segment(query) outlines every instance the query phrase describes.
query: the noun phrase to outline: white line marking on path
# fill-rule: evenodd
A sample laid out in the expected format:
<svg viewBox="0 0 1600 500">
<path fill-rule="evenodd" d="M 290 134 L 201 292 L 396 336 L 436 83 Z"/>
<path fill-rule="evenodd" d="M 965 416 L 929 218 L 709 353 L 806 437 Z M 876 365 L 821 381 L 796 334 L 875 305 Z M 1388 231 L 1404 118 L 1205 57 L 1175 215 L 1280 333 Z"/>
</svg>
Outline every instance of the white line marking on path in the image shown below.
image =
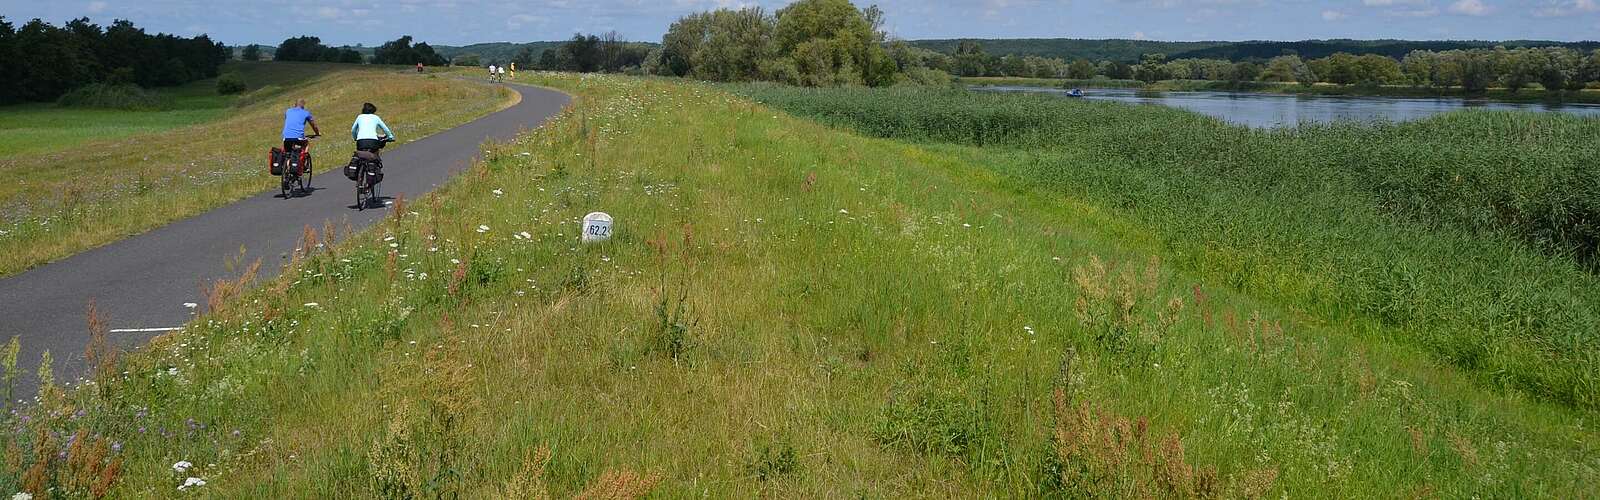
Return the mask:
<svg viewBox="0 0 1600 500">
<path fill-rule="evenodd" d="M 159 332 L 182 330 L 182 327 L 164 327 L 160 328 L 145 328 L 123 329 L 113 329 L 107 331 L 110 333 L 136 333 Z"/>
</svg>

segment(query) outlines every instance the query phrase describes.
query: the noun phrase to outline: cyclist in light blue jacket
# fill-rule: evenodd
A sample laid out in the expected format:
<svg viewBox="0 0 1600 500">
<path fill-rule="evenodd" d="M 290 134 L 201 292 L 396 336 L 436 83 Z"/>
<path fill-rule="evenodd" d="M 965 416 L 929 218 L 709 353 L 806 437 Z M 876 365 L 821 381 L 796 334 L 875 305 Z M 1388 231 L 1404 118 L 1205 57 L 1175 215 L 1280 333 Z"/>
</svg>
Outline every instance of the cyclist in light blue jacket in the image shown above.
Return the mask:
<svg viewBox="0 0 1600 500">
<path fill-rule="evenodd" d="M 382 148 L 385 143 L 395 140 L 395 135 L 376 113 L 377 109 L 373 103 L 364 103 L 362 113 L 355 120 L 352 127 L 352 136 L 356 143 L 357 150 L 361 150 L 376 153 Z"/>
</svg>

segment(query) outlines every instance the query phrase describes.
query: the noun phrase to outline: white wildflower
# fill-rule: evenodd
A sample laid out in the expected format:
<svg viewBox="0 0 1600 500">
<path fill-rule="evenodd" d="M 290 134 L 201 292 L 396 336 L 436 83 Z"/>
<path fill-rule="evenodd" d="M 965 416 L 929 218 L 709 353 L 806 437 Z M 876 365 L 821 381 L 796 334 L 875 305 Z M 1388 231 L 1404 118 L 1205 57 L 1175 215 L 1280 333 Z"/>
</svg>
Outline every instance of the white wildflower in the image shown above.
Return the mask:
<svg viewBox="0 0 1600 500">
<path fill-rule="evenodd" d="M 194 477 L 188 477 L 184 482 L 184 484 L 178 487 L 179 490 L 183 490 L 192 487 L 196 487 L 203 486 L 207 483 L 202 479 Z"/>
<path fill-rule="evenodd" d="M 193 467 L 192 463 L 188 461 L 180 461 L 173 464 L 172 467 L 173 470 L 180 473 L 184 472 Z M 174 373 L 176 369 L 174 367 L 173 371 Z"/>
</svg>

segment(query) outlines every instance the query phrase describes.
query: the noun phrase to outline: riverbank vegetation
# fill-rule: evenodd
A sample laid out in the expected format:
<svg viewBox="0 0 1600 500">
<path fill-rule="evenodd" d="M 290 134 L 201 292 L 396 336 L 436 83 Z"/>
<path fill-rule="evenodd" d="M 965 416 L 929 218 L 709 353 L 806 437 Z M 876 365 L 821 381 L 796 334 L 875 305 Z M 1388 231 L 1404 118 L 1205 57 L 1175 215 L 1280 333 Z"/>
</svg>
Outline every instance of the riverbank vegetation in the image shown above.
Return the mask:
<svg viewBox="0 0 1600 500">
<path fill-rule="evenodd" d="M 1116 80 L 1100 78 L 1082 80 L 1071 79 L 1007 77 L 961 77 L 952 80 L 961 85 L 980 87 L 1032 87 L 1046 89 L 1130 89 L 1152 92 L 1245 92 L 1323 96 L 1343 96 L 1417 98 L 1454 98 L 1510 102 L 1560 104 L 1585 103 L 1600 103 L 1600 90 L 1565 91 L 1553 95 L 1539 88 L 1525 89 L 1514 93 L 1504 88 L 1493 88 L 1478 92 L 1467 92 L 1459 88 L 1420 87 L 1401 85 L 1367 86 L 1344 86 L 1322 83 L 1307 86 L 1291 82 L 1239 82 L 1204 80 L 1166 80 L 1149 83 L 1133 80 Z"/>
<path fill-rule="evenodd" d="M 392 69 L 369 66 L 276 62 L 238 63 L 226 67 L 248 85 L 243 93 L 219 95 L 215 79 L 157 91 L 138 91 L 156 106 L 115 109 L 33 104 L 6 107 L 0 114 L 0 172 L 15 180 L 0 188 L 0 277 L 165 224 L 277 186 L 263 164 L 266 149 L 279 144 L 283 109 L 302 96 L 332 137 L 366 101 L 382 103 L 385 116 L 401 137 L 412 139 L 444 130 L 506 106 L 514 100 L 514 93 L 473 82 L 401 74 Z M 341 151 L 313 146 L 323 173 L 342 162 Z M 85 98 L 131 100 L 117 91 Z"/>
<path fill-rule="evenodd" d="M 1067 61 L 1036 56 L 990 56 L 977 44 L 960 45 L 953 54 L 921 53 L 922 65 L 951 72 L 967 80 L 1015 85 L 1124 88 L 1137 81 L 1150 90 L 1215 90 L 1260 91 L 1337 95 L 1478 96 L 1517 100 L 1555 100 L 1600 101 L 1600 96 L 1585 90 L 1600 79 L 1600 50 L 1587 53 L 1563 47 L 1473 49 L 1436 52 L 1418 49 L 1398 59 L 1376 54 L 1354 55 L 1340 52 L 1315 60 L 1294 55 L 1236 61 L 1221 59 L 1168 59 L 1162 54 L 1146 54 L 1139 63 L 1131 65 L 1117 61 Z"/>
<path fill-rule="evenodd" d="M 1495 374 L 1432 361 L 1427 339 L 1453 338 L 1433 290 L 1440 275 L 1411 256 L 1457 244 L 1445 223 L 1415 239 L 1394 239 L 1377 217 L 1410 218 L 1335 196 L 1356 190 L 1337 182 L 1309 197 L 1337 205 L 1353 227 L 1323 235 L 1373 246 L 1307 280 L 1304 267 L 1334 256 L 1308 240 L 1263 197 L 1290 202 L 1270 179 L 1218 162 L 1201 162 L 1191 177 L 1172 176 L 1171 159 L 1193 151 L 1208 133 L 1245 141 L 1234 154 L 1265 161 L 1285 150 L 1244 150 L 1260 134 L 1163 108 L 984 97 L 856 90 L 743 89 L 797 113 L 912 141 L 877 139 L 832 129 L 702 86 L 673 80 L 522 73 L 521 79 L 568 90 L 579 98 L 557 121 L 509 143 L 489 146 L 485 160 L 427 199 L 398 200 L 390 219 L 361 234 L 310 227 L 288 272 L 256 289 L 219 283 L 210 314 L 97 371 L 91 382 L 67 392 L 47 382 L 38 403 L 8 422 L 9 466 L 0 487 L 68 496 L 164 496 L 179 491 L 226 497 L 518 497 L 593 495 L 840 497 L 1157 496 L 1175 497 L 1584 496 L 1600 475 L 1600 446 L 1583 405 L 1493 382 Z M 1515 275 L 1545 276 L 1549 285 L 1582 283 L 1587 274 L 1553 271 L 1560 262 L 1491 236 L 1449 263 L 1470 265 L 1471 252 L 1497 247 L 1511 267 L 1462 289 L 1482 301 Z M 1044 105 L 1174 148 L 1140 164 L 1132 141 L 1034 150 L 1062 128 Z M 617 217 L 612 241 L 579 245 L 577 219 L 595 209 Z M 1518 289 L 1519 298 L 1481 304 L 1517 316 L 1546 289 Z M 1453 129 L 1492 136 L 1510 122 L 1471 115 Z M 1345 293 L 1339 279 L 1379 276 L 1380 292 Z M 1207 173 L 1254 181 L 1227 192 L 1208 188 Z M 1578 319 L 1588 302 L 1574 295 L 1561 309 Z M 1362 130 L 1331 129 L 1337 140 L 1361 140 Z M 1158 215 L 1200 206 L 1186 219 Z"/>
<path fill-rule="evenodd" d="M 1587 52 L 1600 48 L 1600 41 L 1564 42 L 1549 40 L 1406 40 L 1386 39 L 1364 40 L 1341 39 L 1286 41 L 1202 41 L 1186 42 L 1122 39 L 1004 38 L 996 39 L 965 38 L 909 40 L 916 47 L 949 54 L 954 53 L 963 43 L 982 45 L 988 52 L 1000 55 L 1033 56 L 1070 61 L 1082 59 L 1092 61 L 1118 61 L 1130 64 L 1138 63 L 1144 54 L 1164 53 L 1171 59 L 1224 59 L 1232 61 L 1255 60 L 1264 61 L 1281 55 L 1292 54 L 1311 59 L 1322 58 L 1338 53 L 1358 55 L 1374 54 L 1399 59 L 1412 52 L 1420 50 L 1439 52 L 1477 49 L 1541 47 L 1562 47 Z"/>
</svg>

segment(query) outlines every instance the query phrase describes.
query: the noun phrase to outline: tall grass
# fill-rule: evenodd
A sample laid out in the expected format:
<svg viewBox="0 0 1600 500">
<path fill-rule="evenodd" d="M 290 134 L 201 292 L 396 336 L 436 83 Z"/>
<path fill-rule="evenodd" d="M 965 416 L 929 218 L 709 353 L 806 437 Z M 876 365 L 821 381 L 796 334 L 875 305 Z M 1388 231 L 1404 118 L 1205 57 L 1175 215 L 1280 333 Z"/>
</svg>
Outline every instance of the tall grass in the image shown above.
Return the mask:
<svg viewBox="0 0 1600 500">
<path fill-rule="evenodd" d="M 1084 79 L 1039 78 L 1025 77 L 959 77 L 957 82 L 962 84 L 978 86 L 1020 86 L 1066 88 L 1143 88 L 1147 85 L 1139 80 L 1102 78 Z"/>
<path fill-rule="evenodd" d="M 1161 230 L 1162 240 L 1194 269 L 1238 286 L 1269 290 L 1297 305 L 1336 315 L 1351 313 L 1399 327 L 1398 341 L 1417 344 L 1495 384 L 1514 387 L 1585 409 L 1600 409 L 1600 338 L 1600 281 L 1595 278 L 1600 231 L 1600 150 L 1600 121 L 1551 113 L 1461 112 L 1415 123 L 1307 125 L 1287 130 L 1251 130 L 1175 109 L 948 90 L 820 90 L 754 85 L 739 90 L 784 110 L 879 137 L 980 146 L 1001 171 L 1032 184 L 1083 196 L 1136 215 Z"/>
<path fill-rule="evenodd" d="M 94 496 L 92 471 L 116 470 L 107 498 L 197 495 L 225 497 L 666 497 L 1233 497 L 1583 497 L 1600 476 L 1600 442 L 1584 414 L 1559 405 L 1498 394 L 1419 356 L 1414 349 L 1347 335 L 1346 328 L 1152 257 L 1148 225 L 1077 199 L 1026 187 L 982 167 L 964 149 L 858 137 L 791 117 L 712 89 L 663 80 L 523 73 L 520 77 L 577 94 L 573 110 L 511 143 L 486 146 L 484 160 L 429 198 L 398 203 L 390 218 L 356 235 L 331 226 L 307 233 L 287 272 L 253 289 L 240 279 L 210 287 L 220 307 L 141 351 L 125 354 L 104 380 L 59 390 L 4 421 L 7 455 L 0 491 L 59 484 L 59 496 Z M 617 217 L 613 240 L 592 246 L 577 243 L 578 217 L 599 208 Z M 108 440 L 106 454 L 72 452 L 68 437 L 94 448 Z M 191 476 L 207 484 L 175 493 Z"/>
</svg>

